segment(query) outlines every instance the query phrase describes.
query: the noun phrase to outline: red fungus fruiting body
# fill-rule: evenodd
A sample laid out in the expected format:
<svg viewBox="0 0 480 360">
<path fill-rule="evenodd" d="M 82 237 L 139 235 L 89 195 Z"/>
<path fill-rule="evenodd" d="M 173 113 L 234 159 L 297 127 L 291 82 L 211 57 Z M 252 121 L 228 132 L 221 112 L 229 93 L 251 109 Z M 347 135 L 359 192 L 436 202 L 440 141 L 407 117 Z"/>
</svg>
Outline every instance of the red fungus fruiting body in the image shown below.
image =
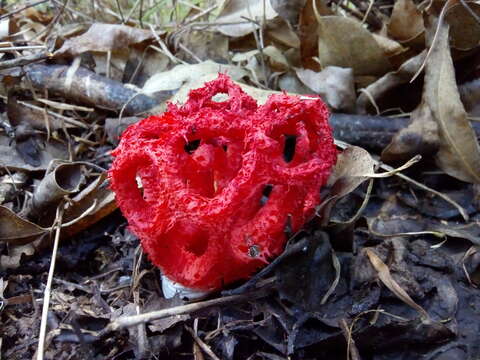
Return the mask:
<svg viewBox="0 0 480 360">
<path fill-rule="evenodd" d="M 325 183 L 336 160 L 336 151 L 325 105 L 318 97 L 303 98 L 284 94 L 272 95 L 264 105 L 260 106 L 226 75 L 220 74 L 216 80 L 206 83 L 204 87 L 190 92 L 188 101 L 182 106 L 170 104 L 167 111 L 159 116 L 152 116 L 131 126 L 123 133 L 119 146 L 112 152 L 115 158 L 109 174 L 118 205 L 152 261 L 172 280 L 190 288 L 201 290 L 213 290 L 233 281 L 247 277 L 283 251 L 286 240 L 284 230 L 287 224 L 296 232 L 312 214 L 320 199 L 320 189 Z M 286 159 L 285 149 L 289 142 L 294 152 L 292 159 Z M 229 95 L 226 101 L 215 101 L 214 96 L 220 93 Z"/>
</svg>

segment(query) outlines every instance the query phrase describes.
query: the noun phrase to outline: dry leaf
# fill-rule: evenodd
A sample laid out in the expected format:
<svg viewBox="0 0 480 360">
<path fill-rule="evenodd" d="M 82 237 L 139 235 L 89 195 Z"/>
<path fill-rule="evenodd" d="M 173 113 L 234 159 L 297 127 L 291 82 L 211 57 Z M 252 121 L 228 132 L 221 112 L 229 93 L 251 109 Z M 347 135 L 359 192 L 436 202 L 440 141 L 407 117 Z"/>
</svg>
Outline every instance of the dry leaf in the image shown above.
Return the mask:
<svg viewBox="0 0 480 360">
<path fill-rule="evenodd" d="M 48 230 L 20 217 L 11 210 L 3 206 L 0 206 L 0 241 L 1 241 L 16 245 L 23 245 L 29 243 L 42 235 L 46 234 Z"/>
<path fill-rule="evenodd" d="M 41 141 L 42 151 L 38 151 L 38 164 L 34 165 L 27 163 L 18 151 L 11 145 L 12 139 L 8 137 L 0 135 L 0 164 L 11 170 L 18 171 L 39 171 L 46 170 L 51 160 L 56 159 L 68 159 L 68 152 L 66 146 L 57 142 L 52 141 L 46 142 Z"/>
<path fill-rule="evenodd" d="M 372 99 L 376 101 L 384 96 L 390 90 L 402 84 L 408 83 L 413 76 L 418 70 L 424 61 L 426 55 L 426 51 L 423 52 L 405 62 L 397 71 L 389 72 L 379 79 L 367 87 L 365 92 L 361 93 L 358 98 L 356 107 L 359 114 L 367 114 L 367 108 L 370 104 Z"/>
<path fill-rule="evenodd" d="M 98 52 L 105 52 L 125 49 L 133 44 L 137 44 L 146 40 L 152 39 L 154 36 L 151 31 L 135 28 L 125 25 L 96 23 L 91 25 L 87 32 L 79 36 L 66 40 L 62 47 L 54 53 L 54 57 L 64 56 L 68 55 L 74 57 L 89 51 Z"/>
<path fill-rule="evenodd" d="M 450 26 L 450 43 L 453 48 L 466 51 L 474 48 L 480 45 L 480 25 L 477 19 L 475 19 L 466 7 L 467 5 L 470 9 L 477 17 L 480 16 L 480 4 L 473 2 L 465 2 L 465 6 L 460 3 L 455 5 L 446 13 L 445 20 Z"/>
<path fill-rule="evenodd" d="M 258 29 L 258 25 L 253 21 L 271 20 L 278 15 L 271 5 L 269 0 L 262 1 L 252 0 L 226 0 L 223 8 L 216 20 L 217 25 L 216 29 L 227 36 L 238 37 L 246 35 Z M 222 25 L 223 22 L 226 25 Z"/>
<path fill-rule="evenodd" d="M 287 71 L 289 69 L 289 65 L 287 60 L 283 54 L 279 49 L 272 45 L 270 45 L 263 49 L 263 54 L 267 57 L 268 63 L 272 71 L 283 72 Z"/>
<path fill-rule="evenodd" d="M 300 47 L 302 67 L 316 71 L 321 71 L 320 65 L 314 59 L 318 54 L 318 31 L 317 33 L 318 23 L 315 14 L 313 1 L 315 1 L 315 7 L 320 15 L 324 16 L 333 14 L 329 7 L 325 3 L 323 0 L 308 0 L 300 13 L 299 24 L 299 29 Z"/>
<path fill-rule="evenodd" d="M 329 190 L 327 194 L 324 194 L 325 199 L 318 207 L 318 213 L 321 218 L 323 223 L 327 224 L 333 207 L 338 200 L 352 192 L 365 181 L 368 179 L 368 176 L 374 173 L 375 162 L 369 153 L 361 147 L 351 146 L 338 155 L 337 162 L 333 171 L 328 181 L 327 186 Z"/>
<path fill-rule="evenodd" d="M 407 42 L 412 40 L 425 31 L 424 23 L 422 14 L 413 1 L 414 0 L 399 0 L 394 2 L 394 6 L 390 20 L 387 26 L 388 34 L 395 39 L 402 42 Z"/>
<path fill-rule="evenodd" d="M 480 117 L 480 78 L 472 81 L 465 83 L 459 86 L 459 91 L 462 102 L 468 114 L 472 117 Z"/>
<path fill-rule="evenodd" d="M 281 18 L 279 17 L 273 19 L 266 24 L 265 35 L 266 39 L 280 44 L 288 47 L 297 49 L 300 48 L 300 40 L 297 34 L 287 22 Z"/>
<path fill-rule="evenodd" d="M 66 210 L 64 216 L 64 228 L 62 228 L 62 237 L 70 237 L 96 223 L 117 209 L 114 193 L 110 189 L 106 180 L 107 175 L 105 172 L 73 198 L 69 206 Z"/>
<path fill-rule="evenodd" d="M 24 210 L 23 215 L 31 219 L 37 218 L 39 225 L 50 226 L 54 219 L 57 207 L 65 195 L 72 195 L 78 191 L 83 180 L 82 167 L 82 163 L 60 163 L 43 177 L 43 178 L 35 187 L 32 198 L 26 210 Z"/>
<path fill-rule="evenodd" d="M 320 22 L 318 28 L 318 56 L 322 67 L 332 66 L 336 66 L 348 68 L 353 68 L 355 75 L 382 75 L 390 70 L 391 66 L 385 54 L 371 33 L 358 22 L 352 19 L 341 16 L 325 16 L 320 18 Z"/>
<path fill-rule="evenodd" d="M 388 267 L 378 256 L 374 251 L 366 247 L 364 251 L 365 251 L 368 256 L 370 261 L 372 265 L 378 273 L 379 278 L 385 286 L 401 300 L 405 303 L 410 306 L 417 311 L 418 311 L 422 318 L 426 320 L 430 318 L 427 312 L 419 305 L 413 301 L 413 300 L 407 293 L 391 276 L 390 271 Z"/>
<path fill-rule="evenodd" d="M 282 90 L 290 93 L 301 94 L 311 94 L 313 90 L 309 88 L 302 83 L 294 72 L 291 71 L 281 75 L 278 80 L 278 87 Z"/>
<path fill-rule="evenodd" d="M 6 18 L 0 21 L 0 40 L 2 40 L 2 41 L 10 35 L 10 18 Z"/>
<path fill-rule="evenodd" d="M 207 61 L 197 64 L 184 64 L 176 66 L 171 70 L 155 74 L 144 83 L 143 92 L 146 94 L 152 94 L 159 91 L 176 90 L 180 88 L 185 84 L 209 74 L 213 74 L 217 75 L 221 72 L 228 74 L 232 79 L 237 80 L 247 75 L 246 71 L 238 67 L 230 65 L 219 64 L 212 61 Z"/>
<path fill-rule="evenodd" d="M 391 39 L 387 37 L 376 34 L 372 34 L 374 38 L 377 42 L 380 47 L 383 51 L 389 58 L 400 54 L 407 51 L 408 49 L 404 47 L 398 42 Z"/>
<path fill-rule="evenodd" d="M 9 246 L 8 255 L 0 255 L 0 269 L 4 270 L 7 269 L 15 269 L 19 267 L 21 263 L 22 256 L 31 256 L 35 253 L 36 249 L 34 242 L 22 245 L 15 245 Z"/>
<path fill-rule="evenodd" d="M 183 55 L 181 58 L 189 62 L 198 62 L 198 58 L 203 61 L 210 60 L 223 63 L 228 61 L 229 41 L 228 37 L 217 32 L 205 31 L 186 31 L 179 36 L 174 38 L 174 46 L 181 51 L 186 48 L 189 52 L 185 51 L 176 54 L 176 56 Z M 195 54 L 193 58 L 191 54 Z"/>
<path fill-rule="evenodd" d="M 280 17 L 288 21 L 292 24 L 296 24 L 298 21 L 300 11 L 304 6 L 307 0 L 270 0 L 273 7 Z"/>
<path fill-rule="evenodd" d="M 355 105 L 356 96 L 355 93 L 354 78 L 352 69 L 333 66 L 328 66 L 320 72 L 315 72 L 308 69 L 296 69 L 296 73 L 299 79 L 307 86 L 322 97 L 330 107 L 336 110 L 342 110 L 348 112 L 353 112 Z"/>
<path fill-rule="evenodd" d="M 440 137 L 440 147 L 436 157 L 436 161 L 440 168 L 450 175 L 466 182 L 480 183 L 480 149 L 476 136 L 468 119 L 467 114 L 461 102 L 456 82 L 454 69 L 449 47 L 449 25 L 440 23 L 436 41 L 427 62 L 425 70 L 425 76 L 424 99 L 430 107 L 434 118 L 438 125 Z M 433 21 L 430 29 L 436 29 L 437 22 Z"/>
<path fill-rule="evenodd" d="M 404 161 L 418 154 L 432 154 L 437 150 L 439 145 L 438 128 L 437 124 L 433 119 L 430 107 L 423 102 L 411 113 L 411 122 L 408 127 L 402 129 L 393 137 L 391 143 L 382 151 L 382 160 L 386 162 L 399 161 Z"/>
</svg>

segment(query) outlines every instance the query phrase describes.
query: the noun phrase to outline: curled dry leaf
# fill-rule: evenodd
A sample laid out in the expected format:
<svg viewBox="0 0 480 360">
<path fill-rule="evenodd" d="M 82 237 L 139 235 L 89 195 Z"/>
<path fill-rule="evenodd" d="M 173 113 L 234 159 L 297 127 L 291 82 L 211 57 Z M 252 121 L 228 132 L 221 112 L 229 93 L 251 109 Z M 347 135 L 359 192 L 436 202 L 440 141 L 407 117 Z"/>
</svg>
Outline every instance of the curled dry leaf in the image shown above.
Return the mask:
<svg viewBox="0 0 480 360">
<path fill-rule="evenodd" d="M 64 163 L 58 165 L 44 176 L 35 188 L 30 205 L 26 213 L 31 218 L 36 217 L 40 217 L 40 223 L 47 226 L 52 223 L 56 209 L 58 205 L 65 195 L 70 195 L 78 192 L 80 186 L 83 180 L 82 169 L 82 164 L 78 163 Z"/>
<path fill-rule="evenodd" d="M 372 100 L 376 101 L 384 96 L 389 91 L 402 84 L 408 83 L 413 76 L 418 70 L 424 61 L 426 55 L 426 51 L 425 51 L 413 57 L 402 64 L 398 70 L 388 73 L 367 87 L 364 92 L 359 95 L 356 106 L 358 114 L 367 114 L 367 108 L 370 104 Z"/>
<path fill-rule="evenodd" d="M 341 16 L 324 16 L 319 18 L 318 33 L 318 56 L 322 67 L 333 66 L 337 66 L 347 68 L 353 68 L 355 75 L 382 75 L 390 70 L 391 66 L 385 54 L 371 33 L 358 22 L 352 19 Z"/>
<path fill-rule="evenodd" d="M 421 306 L 414 302 L 412 298 L 408 294 L 393 278 L 388 267 L 376 253 L 372 250 L 368 248 L 363 249 L 366 253 L 372 265 L 378 273 L 379 278 L 385 286 L 401 300 L 405 303 L 413 308 L 418 311 L 421 316 L 424 320 L 429 320 L 430 316 L 428 314 Z"/>
<path fill-rule="evenodd" d="M 354 146 L 348 146 L 343 152 L 338 155 L 335 167 L 328 181 L 327 186 L 329 189 L 328 193 L 324 195 L 324 201 L 317 207 L 317 212 L 324 225 L 328 223 L 331 211 L 336 202 L 341 198 L 347 195 L 353 191 L 365 181 L 368 179 L 368 176 L 374 173 L 375 161 L 367 151 L 362 148 Z"/>
<path fill-rule="evenodd" d="M 152 32 L 147 30 L 139 29 L 127 25 L 111 24 L 95 23 L 83 34 L 66 40 L 62 47 L 54 53 L 54 57 L 69 56 L 74 57 L 86 52 L 106 52 L 120 50 L 127 48 L 133 44 L 137 44 L 146 40 L 151 40 L 154 36 Z"/>
<path fill-rule="evenodd" d="M 258 29 L 257 23 L 263 21 L 263 19 L 270 20 L 274 18 L 278 15 L 272 6 L 269 0 L 262 1 L 252 0 L 226 0 L 223 8 L 216 20 L 217 25 L 216 29 L 227 36 L 238 37 L 246 35 Z"/>
<path fill-rule="evenodd" d="M 117 209 L 113 192 L 108 187 L 106 180 L 106 173 L 104 173 L 74 197 L 71 200 L 64 214 L 63 219 L 61 237 L 69 237 L 74 235 L 80 231 L 97 222 Z M 51 231 L 51 227 L 42 227 L 23 218 L 4 206 L 0 206 L 0 240 L 16 246 L 22 246 L 36 240 Z"/>
<path fill-rule="evenodd" d="M 355 106 L 355 91 L 353 70 L 349 68 L 344 68 L 333 66 L 329 66 L 318 73 L 308 69 L 296 69 L 296 73 L 299 79 L 307 86 L 322 97 L 330 107 L 336 110 L 342 110 L 348 112 L 352 112 Z"/>
<path fill-rule="evenodd" d="M 64 216 L 64 229 L 62 229 L 62 236 L 65 237 L 71 236 L 79 232 L 96 223 L 117 209 L 117 205 L 115 201 L 115 196 L 108 186 L 107 177 L 106 173 L 102 173 L 99 177 L 74 197 L 71 200 L 71 204 L 66 210 Z"/>
<path fill-rule="evenodd" d="M 412 40 L 421 34 L 425 31 L 424 23 L 422 14 L 413 1 L 414 0 L 399 0 L 394 3 L 394 6 L 390 20 L 387 26 L 388 34 L 393 38 L 401 42 L 407 42 Z"/>
<path fill-rule="evenodd" d="M 439 24 L 440 27 L 437 32 L 437 39 L 426 64 L 425 73 L 424 99 L 430 108 L 439 128 L 440 142 L 439 150 L 436 156 L 436 161 L 440 168 L 450 175 L 466 182 L 480 183 L 480 148 L 474 131 L 468 119 L 467 114 L 460 99 L 455 77 L 454 67 L 449 47 L 449 25 L 445 24 Z M 436 29 L 438 22 L 431 18 L 431 30 Z"/>
</svg>

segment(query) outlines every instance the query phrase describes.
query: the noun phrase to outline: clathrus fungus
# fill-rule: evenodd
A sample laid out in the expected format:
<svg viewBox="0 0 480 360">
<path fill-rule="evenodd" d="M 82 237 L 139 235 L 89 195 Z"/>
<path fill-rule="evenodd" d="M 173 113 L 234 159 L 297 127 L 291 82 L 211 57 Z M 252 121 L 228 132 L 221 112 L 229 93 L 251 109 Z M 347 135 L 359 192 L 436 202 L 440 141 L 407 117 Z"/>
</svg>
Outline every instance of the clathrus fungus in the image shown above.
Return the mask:
<svg viewBox="0 0 480 360">
<path fill-rule="evenodd" d="M 226 75 L 220 74 L 218 78 L 191 92 L 185 104 L 181 106 L 170 104 L 166 112 L 158 116 L 152 116 L 132 125 L 122 134 L 120 143 L 113 153 L 114 161 L 109 173 L 112 188 L 116 195 L 116 200 L 132 231 L 140 238 L 143 248 L 151 260 L 170 279 L 188 288 L 205 291 L 214 290 L 234 281 L 247 278 L 283 251 L 286 242 L 285 225 L 289 225 L 296 232 L 312 214 L 320 199 L 320 188 L 325 184 L 337 157 L 326 106 L 317 96 L 303 97 L 280 94 L 271 95 L 266 103 L 260 106 Z M 229 97 L 221 102 L 218 93 Z"/>
</svg>

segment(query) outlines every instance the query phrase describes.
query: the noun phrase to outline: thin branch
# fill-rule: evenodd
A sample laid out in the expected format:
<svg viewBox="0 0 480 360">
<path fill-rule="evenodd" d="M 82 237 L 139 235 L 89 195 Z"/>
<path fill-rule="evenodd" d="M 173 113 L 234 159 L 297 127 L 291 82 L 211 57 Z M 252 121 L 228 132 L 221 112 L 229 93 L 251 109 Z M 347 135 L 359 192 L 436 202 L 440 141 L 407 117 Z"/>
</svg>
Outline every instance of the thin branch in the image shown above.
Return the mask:
<svg viewBox="0 0 480 360">
<path fill-rule="evenodd" d="M 271 290 L 269 286 L 264 286 L 266 287 L 246 294 L 228 296 L 174 307 L 137 315 L 125 316 L 120 317 L 110 322 L 99 334 L 101 337 L 105 336 L 114 331 L 159 319 L 179 315 L 192 313 L 209 307 L 225 305 L 249 301 L 267 296 Z"/>
<path fill-rule="evenodd" d="M 28 55 L 10 60 L 8 60 L 0 62 L 0 70 L 3 70 L 14 67 L 23 66 L 36 62 L 47 59 L 53 55 L 51 53 L 39 52 L 39 53 Z"/>
<path fill-rule="evenodd" d="M 56 224 L 56 229 L 54 243 L 49 271 L 47 281 L 46 287 L 44 293 L 42 313 L 39 338 L 38 343 L 39 341 L 37 352 L 37 360 L 43 360 L 44 356 L 45 347 L 45 340 L 47 327 L 48 313 L 51 293 L 51 289 L 55 268 L 56 258 L 58 250 L 61 228 L 63 214 L 64 208 L 62 201 L 57 209 Z"/>
</svg>

